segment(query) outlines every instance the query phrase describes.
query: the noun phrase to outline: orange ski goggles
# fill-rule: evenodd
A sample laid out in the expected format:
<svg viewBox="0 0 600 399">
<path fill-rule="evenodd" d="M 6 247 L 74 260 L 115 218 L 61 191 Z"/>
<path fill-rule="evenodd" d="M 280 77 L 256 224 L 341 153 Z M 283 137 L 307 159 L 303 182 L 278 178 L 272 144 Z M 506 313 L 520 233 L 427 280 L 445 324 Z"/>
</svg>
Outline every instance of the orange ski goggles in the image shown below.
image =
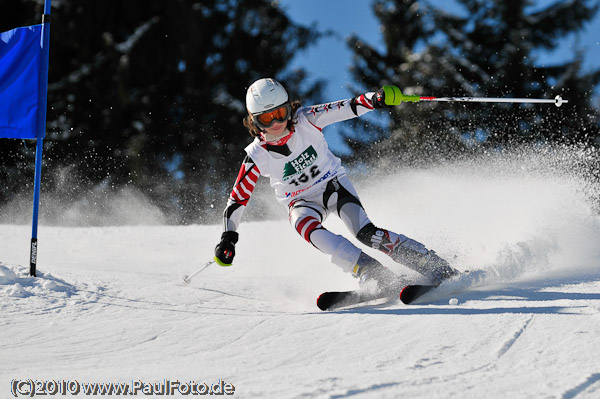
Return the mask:
<svg viewBox="0 0 600 399">
<path fill-rule="evenodd" d="M 271 111 L 267 111 L 257 114 L 253 114 L 254 123 L 259 127 L 263 129 L 270 127 L 276 121 L 282 122 L 288 120 L 291 112 L 291 107 L 289 103 L 287 103 Z"/>
</svg>

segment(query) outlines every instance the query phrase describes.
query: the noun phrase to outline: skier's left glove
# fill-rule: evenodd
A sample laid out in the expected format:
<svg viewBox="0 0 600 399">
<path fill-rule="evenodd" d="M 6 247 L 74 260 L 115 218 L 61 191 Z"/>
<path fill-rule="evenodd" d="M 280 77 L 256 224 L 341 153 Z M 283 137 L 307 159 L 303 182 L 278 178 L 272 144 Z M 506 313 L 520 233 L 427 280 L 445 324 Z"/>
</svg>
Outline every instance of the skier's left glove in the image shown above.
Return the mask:
<svg viewBox="0 0 600 399">
<path fill-rule="evenodd" d="M 404 96 L 402 94 L 399 88 L 395 86 L 385 85 L 372 96 L 371 102 L 374 108 L 386 108 L 398 105 L 402 102 Z"/>
<path fill-rule="evenodd" d="M 235 255 L 235 245 L 238 241 L 239 235 L 236 231 L 226 231 L 222 233 L 222 234 L 220 243 L 215 247 L 215 260 L 219 265 L 224 266 L 231 266 L 233 259 Z"/>
</svg>

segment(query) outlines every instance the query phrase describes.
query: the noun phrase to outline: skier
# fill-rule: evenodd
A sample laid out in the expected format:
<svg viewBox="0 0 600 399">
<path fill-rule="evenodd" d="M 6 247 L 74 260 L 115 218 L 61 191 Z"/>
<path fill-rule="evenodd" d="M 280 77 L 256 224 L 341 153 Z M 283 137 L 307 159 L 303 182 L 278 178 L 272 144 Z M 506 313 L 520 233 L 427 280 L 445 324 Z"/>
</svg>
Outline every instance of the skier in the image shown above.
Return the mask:
<svg viewBox="0 0 600 399">
<path fill-rule="evenodd" d="M 270 78 L 256 80 L 247 90 L 246 103 L 248 114 L 243 123 L 255 140 L 245 148 L 246 155 L 224 211 L 224 231 L 215 250 L 215 261 L 222 266 L 230 266 L 235 256 L 235 244 L 239 241 L 237 230 L 244 210 L 260 175 L 268 177 L 279 202 L 289 208 L 289 222 L 305 240 L 330 257 L 332 262 L 359 279 L 361 286 L 374 284 L 379 291 L 392 291 L 407 283 L 341 235 L 337 235 L 324 228 L 321 223 L 331 213 L 336 213 L 351 233 L 363 244 L 378 249 L 396 261 L 425 275 L 435 284 L 458 273 L 447 262 L 420 243 L 403 235 L 375 226 L 368 217 L 338 157 L 332 154 L 322 133 L 323 128 L 333 123 L 361 116 L 377 108 L 391 107 L 400 103 L 400 90 L 394 86 L 385 86 L 378 91 L 362 94 L 355 98 L 306 107 L 302 107 L 299 101 L 290 102 L 287 91 L 279 82 Z"/>
</svg>

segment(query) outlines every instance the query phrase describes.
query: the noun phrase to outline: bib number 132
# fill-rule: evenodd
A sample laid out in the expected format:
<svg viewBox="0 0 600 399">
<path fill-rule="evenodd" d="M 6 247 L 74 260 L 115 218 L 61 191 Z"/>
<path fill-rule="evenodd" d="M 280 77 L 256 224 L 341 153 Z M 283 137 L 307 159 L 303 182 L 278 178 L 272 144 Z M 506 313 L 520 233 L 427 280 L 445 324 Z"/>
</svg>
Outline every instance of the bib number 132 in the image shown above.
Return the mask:
<svg viewBox="0 0 600 399">
<path fill-rule="evenodd" d="M 301 174 L 297 179 L 290 180 L 290 184 L 294 184 L 296 186 L 300 186 L 300 184 L 302 184 L 307 183 L 310 179 L 314 179 L 316 177 L 321 173 L 317 166 L 313 165 L 308 171 L 308 175 L 306 171 Z"/>
</svg>

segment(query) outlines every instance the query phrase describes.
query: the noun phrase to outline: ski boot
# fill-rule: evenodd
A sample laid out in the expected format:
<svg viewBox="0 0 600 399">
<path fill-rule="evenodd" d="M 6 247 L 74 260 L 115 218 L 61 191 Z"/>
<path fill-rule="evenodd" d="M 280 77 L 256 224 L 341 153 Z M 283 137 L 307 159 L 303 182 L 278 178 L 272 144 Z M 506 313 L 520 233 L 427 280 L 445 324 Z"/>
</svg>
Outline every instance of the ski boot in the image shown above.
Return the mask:
<svg viewBox="0 0 600 399">
<path fill-rule="evenodd" d="M 430 249 L 421 262 L 423 262 L 422 269 L 428 271 L 424 274 L 431 279 L 434 284 L 439 284 L 443 281 L 451 278 L 460 274 L 458 270 L 452 268 L 448 262 L 440 257 L 433 251 Z"/>
<path fill-rule="evenodd" d="M 447 261 L 437 255 L 433 250 L 429 250 L 422 244 L 414 240 L 408 238 L 395 248 L 393 259 L 417 271 L 430 279 L 432 284 L 438 285 L 445 280 L 460 274 L 457 270 L 451 267 Z"/>
<path fill-rule="evenodd" d="M 357 262 L 352 272 L 353 276 L 358 278 L 361 287 L 369 288 L 375 283 L 377 290 L 383 292 L 392 291 L 401 287 L 406 284 L 403 280 L 376 260 L 363 252 L 361 253 Z"/>
</svg>

